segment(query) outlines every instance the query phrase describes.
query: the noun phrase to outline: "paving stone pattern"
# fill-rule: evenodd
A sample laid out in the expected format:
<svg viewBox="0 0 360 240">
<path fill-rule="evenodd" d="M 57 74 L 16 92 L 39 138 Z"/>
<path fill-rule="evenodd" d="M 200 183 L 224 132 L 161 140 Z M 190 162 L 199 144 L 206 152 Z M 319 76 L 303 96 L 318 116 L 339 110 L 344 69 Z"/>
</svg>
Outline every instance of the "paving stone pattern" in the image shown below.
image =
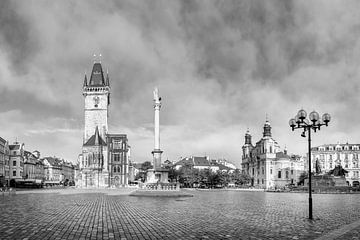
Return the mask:
<svg viewBox="0 0 360 240">
<path fill-rule="evenodd" d="M 356 194 L 343 195 L 337 194 L 317 194 L 313 195 L 315 220 L 311 221 L 307 219 L 308 209 L 307 194 L 295 193 L 233 192 L 229 191 L 192 191 L 195 197 L 185 198 L 164 198 L 132 197 L 124 195 L 111 195 L 103 193 L 88 193 L 66 194 L 48 193 L 44 192 L 0 196 L 0 239 L 315 239 L 360 219 L 360 195 Z M 344 233 L 341 239 L 359 239 L 359 230 L 353 230 Z"/>
</svg>

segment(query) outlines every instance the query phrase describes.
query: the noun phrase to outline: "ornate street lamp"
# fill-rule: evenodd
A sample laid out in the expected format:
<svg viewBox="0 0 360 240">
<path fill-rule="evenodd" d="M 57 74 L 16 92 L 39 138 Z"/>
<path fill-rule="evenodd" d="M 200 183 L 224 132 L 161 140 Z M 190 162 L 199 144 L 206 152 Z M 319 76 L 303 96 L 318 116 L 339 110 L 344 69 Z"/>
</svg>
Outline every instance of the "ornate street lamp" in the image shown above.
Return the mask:
<svg viewBox="0 0 360 240">
<path fill-rule="evenodd" d="M 320 119 L 319 115 L 316 111 L 312 111 L 309 115 L 309 119 L 310 120 L 306 119 L 307 115 L 306 111 L 302 109 L 301 109 L 295 117 L 289 120 L 289 124 L 292 130 L 297 129 L 303 129 L 303 131 L 301 135 L 302 137 L 306 137 L 306 130 L 308 133 L 308 161 L 309 171 L 308 175 L 309 183 L 309 219 L 313 219 L 312 210 L 312 199 L 311 178 L 311 129 L 315 132 L 320 129 L 321 126 L 327 126 L 331 119 L 330 115 L 327 113 L 323 114 L 322 119 Z"/>
</svg>

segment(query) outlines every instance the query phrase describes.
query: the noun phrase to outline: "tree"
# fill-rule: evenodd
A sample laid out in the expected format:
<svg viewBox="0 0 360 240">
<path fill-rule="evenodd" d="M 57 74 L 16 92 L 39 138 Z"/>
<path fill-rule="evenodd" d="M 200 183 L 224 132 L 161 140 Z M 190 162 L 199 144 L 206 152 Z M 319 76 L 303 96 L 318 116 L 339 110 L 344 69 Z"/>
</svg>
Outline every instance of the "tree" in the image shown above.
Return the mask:
<svg viewBox="0 0 360 240">
<path fill-rule="evenodd" d="M 241 173 L 239 169 L 237 169 L 233 172 L 235 173 L 232 173 L 231 177 L 232 181 L 233 181 L 238 185 L 243 185 L 247 184 L 251 181 L 251 177 L 247 174 L 245 173 Z"/>
<path fill-rule="evenodd" d="M 140 169 L 144 171 L 147 171 L 149 169 L 153 168 L 153 167 L 150 161 L 146 161 L 143 163 L 142 164 Z"/>
</svg>

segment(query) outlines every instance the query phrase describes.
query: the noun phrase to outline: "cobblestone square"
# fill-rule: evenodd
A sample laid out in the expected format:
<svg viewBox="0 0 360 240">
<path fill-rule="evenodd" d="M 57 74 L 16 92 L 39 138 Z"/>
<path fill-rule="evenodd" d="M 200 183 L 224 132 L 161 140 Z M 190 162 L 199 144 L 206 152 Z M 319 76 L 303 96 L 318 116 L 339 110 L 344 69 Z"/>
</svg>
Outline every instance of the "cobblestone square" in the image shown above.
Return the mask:
<svg viewBox="0 0 360 240">
<path fill-rule="evenodd" d="M 358 239 L 358 230 L 360 215 L 359 211 L 360 203 L 358 194 L 314 194 L 314 221 L 308 220 L 307 195 L 298 193 L 275 193 L 224 191 L 192 191 L 195 197 L 185 198 L 166 198 L 132 197 L 125 195 L 108 194 L 103 192 L 80 192 L 61 190 L 57 193 L 44 190 L 31 193 L 6 194 L 0 197 L 0 239 L 7 239 L 315 239 L 324 236 L 329 239 L 343 235 L 342 239 Z M 337 229 L 339 233 L 335 234 Z"/>
</svg>

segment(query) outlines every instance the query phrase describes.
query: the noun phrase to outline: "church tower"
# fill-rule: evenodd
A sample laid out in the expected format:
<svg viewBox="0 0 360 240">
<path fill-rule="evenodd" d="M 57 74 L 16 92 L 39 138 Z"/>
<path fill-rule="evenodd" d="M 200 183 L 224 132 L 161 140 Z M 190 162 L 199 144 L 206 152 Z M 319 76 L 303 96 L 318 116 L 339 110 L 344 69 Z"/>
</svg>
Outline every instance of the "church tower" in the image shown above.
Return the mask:
<svg viewBox="0 0 360 240">
<path fill-rule="evenodd" d="M 108 110 L 110 102 L 110 90 L 108 73 L 104 79 L 104 75 L 102 67 L 100 62 L 95 62 L 91 74 L 89 82 L 86 75 L 85 76 L 83 87 L 83 95 L 85 99 L 85 104 L 84 108 L 85 112 L 85 125 L 83 143 L 85 144 L 94 134 L 96 128 L 98 128 L 99 134 L 104 141 L 108 132 Z"/>
</svg>

